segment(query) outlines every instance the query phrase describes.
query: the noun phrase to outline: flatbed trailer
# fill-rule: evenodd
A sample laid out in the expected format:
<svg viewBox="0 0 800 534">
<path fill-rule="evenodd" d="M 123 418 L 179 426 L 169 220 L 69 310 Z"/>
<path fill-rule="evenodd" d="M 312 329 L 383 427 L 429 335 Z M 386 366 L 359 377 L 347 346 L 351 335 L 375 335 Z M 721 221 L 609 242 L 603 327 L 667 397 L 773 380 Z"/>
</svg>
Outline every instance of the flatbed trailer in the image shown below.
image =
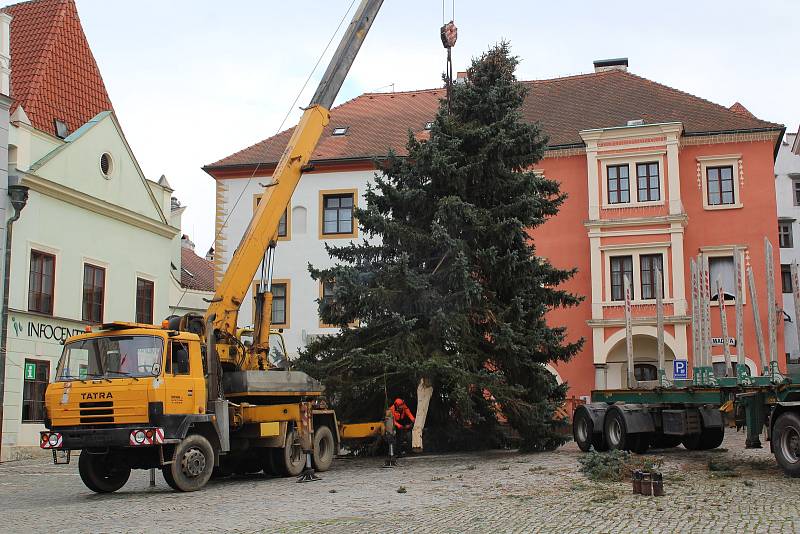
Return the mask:
<svg viewBox="0 0 800 534">
<path fill-rule="evenodd" d="M 681 445 L 690 450 L 708 450 L 718 447 L 723 441 L 726 427 L 746 430 L 746 448 L 761 448 L 762 433 L 779 465 L 788 476 L 800 476 L 800 374 L 782 375 L 777 360 L 776 307 L 772 244 L 765 237 L 765 245 L 768 314 L 766 343 L 762 330 L 752 266 L 746 269 L 760 363 L 760 376 L 751 376 L 746 365 L 743 345 L 744 321 L 742 305 L 744 290 L 740 252 L 734 249 L 734 277 L 736 338 L 739 342 L 736 361 L 733 367 L 728 340 L 726 303 L 721 281 L 717 279 L 715 293 L 709 275 L 707 258 L 700 256 L 691 262 L 692 286 L 692 307 L 693 365 L 691 379 L 668 379 L 665 372 L 663 331 L 664 323 L 660 271 L 656 271 L 656 321 L 658 337 L 658 376 L 656 380 L 638 381 L 634 375 L 634 358 L 631 329 L 630 280 L 624 278 L 628 389 L 599 389 L 591 392 L 591 402 L 578 407 L 573 416 L 573 437 L 582 451 L 622 449 L 644 454 L 649 448 L 666 448 Z M 725 376 L 716 376 L 712 365 L 710 307 L 712 297 L 717 297 L 725 362 Z M 800 268 L 795 261 L 791 267 L 796 314 L 800 310 Z M 800 312 L 793 322 L 800 336 Z"/>
<path fill-rule="evenodd" d="M 664 388 L 600 390 L 593 391 L 590 403 L 577 407 L 573 417 L 573 437 L 582 451 L 594 450 L 623 449 L 642 454 L 651 448 L 667 448 L 682 445 L 689 450 L 708 450 L 718 447 L 723 441 L 725 428 L 746 428 L 746 448 L 762 448 L 761 438 L 764 433 L 778 464 L 788 476 L 800 476 L 800 375 L 793 382 L 790 377 L 780 384 L 740 386 L 697 387 L 693 386 Z"/>
</svg>

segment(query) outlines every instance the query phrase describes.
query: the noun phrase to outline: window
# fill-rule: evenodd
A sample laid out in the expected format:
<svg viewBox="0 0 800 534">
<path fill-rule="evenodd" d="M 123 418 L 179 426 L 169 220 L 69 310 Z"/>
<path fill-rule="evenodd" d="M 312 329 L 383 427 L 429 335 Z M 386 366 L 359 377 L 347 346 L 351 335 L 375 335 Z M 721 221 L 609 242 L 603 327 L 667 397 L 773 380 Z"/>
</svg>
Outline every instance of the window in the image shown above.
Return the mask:
<svg viewBox="0 0 800 534">
<path fill-rule="evenodd" d="M 146 324 L 153 324 L 154 282 L 141 278 L 137 278 L 136 307 L 136 322 Z"/>
<path fill-rule="evenodd" d="M 271 321 L 273 325 L 285 325 L 287 322 L 287 300 L 288 296 L 287 285 L 286 283 L 273 283 L 272 288 L 272 294 L 273 298 L 272 303 L 272 314 Z"/>
<path fill-rule="evenodd" d="M 710 300 L 714 302 L 718 301 L 717 286 L 717 280 L 720 279 L 722 283 L 724 298 L 727 301 L 735 300 L 735 283 L 734 260 L 732 256 L 721 256 L 719 257 L 711 257 L 708 259 L 709 271 L 709 280 L 711 297 Z"/>
<path fill-rule="evenodd" d="M 793 191 L 794 205 L 800 206 L 800 178 L 793 178 L 792 181 L 793 187 Z"/>
<path fill-rule="evenodd" d="M 45 391 L 49 382 L 50 372 L 50 363 L 47 361 L 25 359 L 23 393 L 22 418 L 22 422 L 26 423 L 43 422 L 45 418 Z"/>
<path fill-rule="evenodd" d="M 779 239 L 779 244 L 780 248 L 793 248 L 792 222 L 788 221 L 779 221 L 778 225 Z"/>
<path fill-rule="evenodd" d="M 82 319 L 87 322 L 102 323 L 103 319 L 105 272 L 104 268 L 88 264 L 84 264 L 83 297 L 83 304 Z"/>
<path fill-rule="evenodd" d="M 346 127 L 337 127 L 333 128 L 332 133 L 333 136 L 342 136 L 346 134 L 348 130 L 349 127 L 344 126 Z"/>
<path fill-rule="evenodd" d="M 649 254 L 640 256 L 641 299 L 656 299 L 656 270 L 660 271 L 662 275 L 662 281 L 661 296 L 664 297 L 663 276 L 663 254 Z"/>
<path fill-rule="evenodd" d="M 630 203 L 629 169 L 628 165 L 609 165 L 607 168 L 608 194 L 608 200 L 609 204 Z"/>
<path fill-rule="evenodd" d="M 284 238 L 288 236 L 288 227 L 287 223 L 288 205 L 282 215 L 279 221 L 278 232 L 278 238 Z M 255 211 L 261 200 L 262 196 L 263 195 L 259 194 L 254 196 L 254 200 L 253 211 Z"/>
<path fill-rule="evenodd" d="M 640 381 L 649 381 L 658 380 L 658 375 L 656 366 L 652 364 L 634 364 L 634 374 L 635 380 Z"/>
<path fill-rule="evenodd" d="M 31 252 L 28 297 L 28 309 L 29 311 L 52 315 L 54 298 L 55 255 L 33 250 Z"/>
<path fill-rule="evenodd" d="M 720 166 L 716 167 L 706 167 L 707 181 L 707 202 L 709 206 L 726 205 L 731 205 L 735 203 L 734 192 L 733 166 Z"/>
<path fill-rule="evenodd" d="M 650 202 L 660 200 L 660 188 L 658 162 L 649 162 L 647 163 L 637 163 L 637 178 L 638 202 Z"/>
<path fill-rule="evenodd" d="M 167 370 L 174 375 L 190 375 L 190 362 L 188 345 L 182 342 L 172 342 L 171 347 L 170 367 Z"/>
<path fill-rule="evenodd" d="M 344 194 L 327 194 L 323 195 L 323 226 L 322 235 L 341 234 L 351 234 L 354 232 L 353 225 L 353 218 L 354 196 L 353 192 Z"/>
<path fill-rule="evenodd" d="M 793 292 L 793 288 L 791 272 L 791 266 L 787 264 L 781 264 L 781 278 L 782 292 L 790 294 Z"/>
<path fill-rule="evenodd" d="M 618 256 L 610 258 L 611 274 L 611 301 L 621 301 L 625 299 L 624 284 L 624 277 L 627 276 L 629 281 L 633 283 L 633 261 L 632 256 Z M 631 285 L 631 301 L 634 297 L 633 288 Z"/>
<path fill-rule="evenodd" d="M 105 178 L 110 178 L 111 174 L 113 170 L 113 159 L 109 153 L 102 153 L 100 160 L 100 167 L 102 174 Z"/>
</svg>

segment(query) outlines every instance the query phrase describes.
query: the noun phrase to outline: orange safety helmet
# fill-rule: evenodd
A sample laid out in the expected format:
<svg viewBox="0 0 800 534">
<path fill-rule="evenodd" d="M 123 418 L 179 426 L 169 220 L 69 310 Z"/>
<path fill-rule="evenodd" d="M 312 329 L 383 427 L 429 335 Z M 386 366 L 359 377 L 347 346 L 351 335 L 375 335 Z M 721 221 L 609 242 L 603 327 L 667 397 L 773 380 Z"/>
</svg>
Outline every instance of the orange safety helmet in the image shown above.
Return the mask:
<svg viewBox="0 0 800 534">
<path fill-rule="evenodd" d="M 394 406 L 395 406 L 398 408 L 404 405 L 404 402 L 400 397 L 396 398 L 394 402 Z"/>
</svg>

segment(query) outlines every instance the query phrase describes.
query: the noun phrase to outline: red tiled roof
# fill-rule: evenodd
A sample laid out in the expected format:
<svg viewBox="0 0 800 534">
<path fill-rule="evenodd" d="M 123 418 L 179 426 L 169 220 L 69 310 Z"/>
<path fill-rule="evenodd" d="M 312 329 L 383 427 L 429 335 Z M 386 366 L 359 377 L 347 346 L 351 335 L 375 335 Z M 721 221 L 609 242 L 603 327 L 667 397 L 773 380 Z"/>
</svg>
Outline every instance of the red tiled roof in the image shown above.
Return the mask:
<svg viewBox="0 0 800 534">
<path fill-rule="evenodd" d="M 524 82 L 530 91 L 523 106 L 524 119 L 531 121 L 539 121 L 551 147 L 584 143 L 578 132 L 582 130 L 626 125 L 629 120 L 644 119 L 645 123 L 682 121 L 686 133 L 714 132 L 756 129 L 781 129 L 780 125 L 761 120 L 749 114 L 743 114 L 695 96 L 620 70 L 609 71 L 545 80 Z M 311 160 L 361 159 L 385 155 L 390 148 L 404 155 L 409 128 L 417 137 L 427 122 L 434 118 L 440 98 L 444 97 L 444 89 L 425 90 L 395 93 L 366 93 L 331 110 L 331 122 L 326 128 Z M 290 129 L 205 167 L 210 171 L 217 167 L 275 163 L 282 153 L 291 134 Z M 332 128 L 347 126 L 348 130 L 345 136 L 331 136 Z"/>
<path fill-rule="evenodd" d="M 214 291 L 214 272 L 212 262 L 200 257 L 190 248 L 181 246 L 181 286 L 187 289 L 191 289 L 205 291 Z"/>
<path fill-rule="evenodd" d="M 755 116 L 745 107 L 739 102 L 735 102 L 729 109 L 745 117 L 750 118 L 755 118 Z"/>
<path fill-rule="evenodd" d="M 10 31 L 11 69 L 11 96 L 14 100 L 11 112 L 21 105 L 35 128 L 51 134 L 55 133 L 54 118 L 66 122 L 69 132 L 73 132 L 100 112 L 113 110 L 109 96 L 81 25 L 74 0 L 33 0 L 4 7 L 2 11 L 12 16 Z"/>
</svg>

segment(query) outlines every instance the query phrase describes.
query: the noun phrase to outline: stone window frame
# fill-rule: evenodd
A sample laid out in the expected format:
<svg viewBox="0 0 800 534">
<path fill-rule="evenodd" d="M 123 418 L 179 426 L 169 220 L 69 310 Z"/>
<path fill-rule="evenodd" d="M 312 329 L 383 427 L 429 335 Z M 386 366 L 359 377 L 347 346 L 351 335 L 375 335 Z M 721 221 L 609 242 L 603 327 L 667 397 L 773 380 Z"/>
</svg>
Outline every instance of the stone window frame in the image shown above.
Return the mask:
<svg viewBox="0 0 800 534">
<path fill-rule="evenodd" d="M 711 211 L 718 210 L 739 209 L 743 207 L 743 204 L 741 191 L 744 181 L 742 158 L 741 154 L 728 154 L 726 155 L 698 156 L 697 161 L 698 180 L 701 186 L 703 209 Z M 731 166 L 733 173 L 733 184 L 734 204 L 727 204 L 711 205 L 708 201 L 708 183 L 707 172 L 708 168 L 720 167 Z"/>
</svg>

